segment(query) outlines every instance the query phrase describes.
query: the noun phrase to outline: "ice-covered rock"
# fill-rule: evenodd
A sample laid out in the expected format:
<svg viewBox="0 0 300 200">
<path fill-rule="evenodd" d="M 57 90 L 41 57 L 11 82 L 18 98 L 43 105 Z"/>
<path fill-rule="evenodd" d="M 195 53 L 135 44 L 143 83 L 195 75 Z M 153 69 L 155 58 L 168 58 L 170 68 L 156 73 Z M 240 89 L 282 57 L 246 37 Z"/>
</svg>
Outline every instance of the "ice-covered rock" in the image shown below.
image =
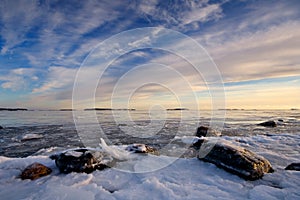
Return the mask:
<svg viewBox="0 0 300 200">
<path fill-rule="evenodd" d="M 291 170 L 300 171 L 300 163 L 292 163 L 286 167 L 285 170 Z"/>
<path fill-rule="evenodd" d="M 80 148 L 80 149 L 67 150 L 67 151 L 57 154 L 51 155 L 50 158 L 54 160 L 55 160 L 56 165 L 62 173 L 79 172 L 91 173 L 95 170 L 102 170 L 113 165 L 114 161 L 114 159 L 105 152 L 95 149 Z"/>
<path fill-rule="evenodd" d="M 128 151 L 136 153 L 147 153 L 155 155 L 159 155 L 159 153 L 157 149 L 144 144 L 133 144 L 126 147 L 127 152 Z"/>
<path fill-rule="evenodd" d="M 275 121 L 271 120 L 269 121 L 263 122 L 258 124 L 259 126 L 270 127 L 276 127 L 277 125 Z"/>
<path fill-rule="evenodd" d="M 199 139 L 195 144 L 194 142 L 193 147 L 199 149 L 203 147 L 202 149 L 205 153 L 207 147 L 209 152 L 203 157 L 198 153 L 198 158 L 203 161 L 212 163 L 219 167 L 224 169 L 227 171 L 237 175 L 247 180 L 256 180 L 262 177 L 266 173 L 272 172 L 274 171 L 271 166 L 270 162 L 266 159 L 244 148 L 239 147 L 225 142 L 211 142 L 209 140 Z"/>
<path fill-rule="evenodd" d="M 47 167 L 42 164 L 35 162 L 27 167 L 23 170 L 20 176 L 20 178 L 24 180 L 25 179 L 29 179 L 33 180 L 41 177 L 49 175 L 52 171 L 51 169 Z"/>
</svg>

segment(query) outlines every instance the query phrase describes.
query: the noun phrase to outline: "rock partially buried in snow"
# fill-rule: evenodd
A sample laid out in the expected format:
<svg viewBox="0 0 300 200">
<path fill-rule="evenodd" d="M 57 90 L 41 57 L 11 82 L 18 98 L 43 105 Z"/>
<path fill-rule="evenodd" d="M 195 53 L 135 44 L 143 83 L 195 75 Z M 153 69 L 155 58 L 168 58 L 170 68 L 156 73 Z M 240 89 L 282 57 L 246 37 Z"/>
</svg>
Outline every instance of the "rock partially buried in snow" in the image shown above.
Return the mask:
<svg viewBox="0 0 300 200">
<path fill-rule="evenodd" d="M 275 121 L 271 120 L 269 121 L 263 122 L 258 124 L 259 126 L 270 127 L 276 127 L 277 125 Z"/>
<path fill-rule="evenodd" d="M 193 148 L 199 148 L 203 146 L 205 152 L 205 148 L 211 148 L 208 154 L 203 157 L 198 156 L 199 159 L 208 162 L 212 163 L 221 168 L 227 171 L 237 175 L 247 180 L 256 180 L 263 177 L 264 173 L 270 173 L 274 171 L 271 166 L 270 162 L 266 159 L 246 149 L 230 144 L 218 142 L 214 143 L 206 140 L 201 139 L 195 143 L 194 142 Z"/>
<path fill-rule="evenodd" d="M 54 160 L 55 160 L 56 165 L 62 173 L 79 172 L 91 173 L 95 170 L 102 170 L 113 165 L 114 159 L 106 153 L 95 149 L 80 148 L 80 149 L 67 150 L 67 151 L 58 154 L 52 155 L 49 157 Z"/>
<path fill-rule="evenodd" d="M 34 180 L 41 177 L 49 175 L 52 171 L 51 169 L 39 163 L 34 163 L 30 165 L 23 170 L 20 176 L 20 178 L 24 180 L 25 179 L 29 179 Z"/>
<path fill-rule="evenodd" d="M 198 137 L 205 137 L 216 136 L 220 136 L 221 134 L 221 133 L 215 130 L 208 127 L 202 126 L 201 126 L 197 128 L 196 135 Z"/>
<path fill-rule="evenodd" d="M 300 171 L 300 163 L 292 163 L 286 167 L 285 170 L 291 170 Z"/>
<path fill-rule="evenodd" d="M 1 125 L 0 128 L 0 129 L 4 129 Z"/>
<path fill-rule="evenodd" d="M 157 149 L 144 144 L 131 144 L 133 145 L 129 145 L 126 149 L 128 151 L 136 153 L 147 153 L 155 155 L 159 155 L 159 153 Z"/>
</svg>

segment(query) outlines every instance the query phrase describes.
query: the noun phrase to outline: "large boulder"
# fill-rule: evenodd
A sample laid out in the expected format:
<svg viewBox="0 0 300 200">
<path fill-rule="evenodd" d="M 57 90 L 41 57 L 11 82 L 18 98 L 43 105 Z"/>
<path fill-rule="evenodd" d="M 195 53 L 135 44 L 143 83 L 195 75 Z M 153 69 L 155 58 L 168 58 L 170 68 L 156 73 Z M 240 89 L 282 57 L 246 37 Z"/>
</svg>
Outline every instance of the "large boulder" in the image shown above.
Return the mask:
<svg viewBox="0 0 300 200">
<path fill-rule="evenodd" d="M 256 125 L 267 127 L 276 127 L 277 125 L 275 121 L 271 120 L 269 121 L 263 122 Z"/>
<path fill-rule="evenodd" d="M 195 135 L 198 137 L 208 137 L 212 136 L 213 137 L 222 135 L 221 134 L 221 133 L 211 128 L 205 126 L 202 126 L 198 127 Z"/>
<path fill-rule="evenodd" d="M 193 148 L 200 149 L 198 154 L 198 158 L 203 161 L 212 163 L 221 168 L 227 171 L 237 175 L 247 180 L 256 180 L 262 177 L 265 173 L 269 173 L 274 171 L 271 166 L 270 162 L 266 159 L 246 149 L 224 142 L 217 141 L 211 142 L 208 140 L 201 139 L 194 143 Z M 201 151 L 206 152 L 204 156 L 202 156 Z"/>
<path fill-rule="evenodd" d="M 125 150 L 136 153 L 147 153 L 155 155 L 159 155 L 159 151 L 156 148 L 148 146 L 149 145 L 141 144 L 134 144 L 127 146 Z"/>
<path fill-rule="evenodd" d="M 4 129 L 1 125 L 0 128 L 0 129 Z"/>
<path fill-rule="evenodd" d="M 52 155 L 49 157 L 54 160 L 55 160 L 56 165 L 62 173 L 79 172 L 91 173 L 95 170 L 102 170 L 113 165 L 114 159 L 106 153 L 105 152 L 94 149 L 81 148 L 79 149 L 68 150 L 66 151 L 58 154 Z"/>
<path fill-rule="evenodd" d="M 285 170 L 291 170 L 300 171 L 300 163 L 292 163 L 286 167 Z"/>
<path fill-rule="evenodd" d="M 20 178 L 24 180 L 25 179 L 29 179 L 33 180 L 41 177 L 49 175 L 52 171 L 51 169 L 39 163 L 33 163 L 25 168 L 22 172 L 20 176 Z"/>
</svg>

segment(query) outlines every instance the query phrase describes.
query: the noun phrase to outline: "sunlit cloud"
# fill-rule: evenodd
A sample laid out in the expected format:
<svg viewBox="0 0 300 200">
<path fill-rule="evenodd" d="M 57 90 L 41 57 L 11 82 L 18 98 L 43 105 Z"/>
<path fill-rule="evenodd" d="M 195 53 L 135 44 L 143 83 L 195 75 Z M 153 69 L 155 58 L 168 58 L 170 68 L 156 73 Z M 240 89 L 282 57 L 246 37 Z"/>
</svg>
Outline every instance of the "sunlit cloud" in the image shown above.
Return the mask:
<svg viewBox="0 0 300 200">
<path fill-rule="evenodd" d="M 225 85 L 227 105 L 233 107 L 268 106 L 273 99 L 275 107 L 300 107 L 298 99 L 299 84 L 296 80 L 300 75 L 300 14 L 298 1 L 278 1 L 274 2 L 262 1 L 249 2 L 245 1 L 236 2 L 232 1 L 176 1 L 172 2 L 159 1 L 80 1 L 76 2 L 77 6 L 63 2 L 17 1 L 3 1 L 0 6 L 0 89 L 3 105 L 25 104 L 23 106 L 52 107 L 71 107 L 72 99 L 72 92 L 76 76 L 86 57 L 97 45 L 113 35 L 133 28 L 152 27 L 164 27 L 179 31 L 194 39 L 204 47 L 216 64 Z M 125 40 L 96 55 L 95 66 L 91 67 L 82 78 L 83 87 L 81 95 L 82 107 L 90 100 L 84 99 L 88 94 L 84 87 L 95 87 L 97 106 L 110 106 L 112 92 L 122 75 L 135 67 L 149 63 L 162 64 L 179 73 L 189 85 L 190 91 L 194 92 L 209 106 L 209 86 L 219 75 L 210 69 L 203 67 L 199 72 L 188 62 L 182 56 L 160 50 L 139 50 L 131 52 L 126 52 L 126 47 L 138 48 L 150 45 L 161 37 L 162 32 L 158 29 L 150 35 L 129 43 Z M 177 94 L 183 95 L 187 89 L 177 77 L 172 75 L 162 68 L 159 70 L 155 68 L 135 72 L 129 79 L 121 84 L 119 96 L 125 99 L 128 91 L 150 74 L 154 74 L 171 88 L 177 88 Z M 157 95 L 161 95 L 161 100 L 170 100 L 168 105 L 178 105 L 171 92 L 162 87 L 148 85 L 140 87 L 133 96 L 134 102 L 140 106 L 158 101 Z M 124 55 L 110 65 L 102 78 L 96 76 L 102 61 L 109 58 L 116 52 Z M 166 38 L 162 43 L 166 48 L 180 49 L 184 52 L 189 52 L 189 44 L 180 41 L 170 44 Z M 206 58 L 195 51 L 189 54 L 189 58 L 201 60 Z M 101 79 L 97 85 L 88 85 L 89 79 Z M 295 77 L 284 85 L 281 80 L 288 77 Z M 272 84 L 264 85 L 261 80 L 272 80 Z M 279 91 L 284 91 L 286 98 L 282 99 Z M 253 84 L 245 84 L 248 80 Z M 193 103 L 185 98 L 185 102 Z"/>
</svg>

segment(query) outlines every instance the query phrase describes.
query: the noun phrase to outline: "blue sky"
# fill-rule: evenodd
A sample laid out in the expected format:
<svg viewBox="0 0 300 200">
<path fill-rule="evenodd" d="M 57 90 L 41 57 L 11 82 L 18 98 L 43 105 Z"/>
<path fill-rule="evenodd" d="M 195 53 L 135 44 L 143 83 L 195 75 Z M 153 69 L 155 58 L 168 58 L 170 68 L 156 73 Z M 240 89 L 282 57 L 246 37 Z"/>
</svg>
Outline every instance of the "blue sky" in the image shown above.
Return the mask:
<svg viewBox="0 0 300 200">
<path fill-rule="evenodd" d="M 259 0 L 240 1 L 236 0 L 210 1 L 165 1 L 161 0 L 139 1 L 30 1 L 3 0 L 0 5 L 0 107 L 22 107 L 42 109 L 55 108 L 70 108 L 72 104 L 72 93 L 74 81 L 79 68 L 86 57 L 100 42 L 120 32 L 136 28 L 151 27 L 158 27 L 171 29 L 187 35 L 204 47 L 216 64 L 223 79 L 226 98 L 226 104 L 228 108 L 285 108 L 300 107 L 300 2 L 296 0 L 269 1 Z M 156 49 L 143 49 L 123 55 L 108 68 L 101 80 L 96 92 L 97 106 L 102 107 L 110 107 L 112 90 L 122 75 L 137 66 L 149 63 L 162 63 L 171 67 L 182 73 L 186 80 L 192 85 L 192 89 L 198 97 L 198 102 L 204 107 L 210 107 L 209 93 L 205 81 L 198 77 L 194 76 L 194 72 L 187 62 L 167 52 Z M 154 104 L 161 104 L 166 107 L 175 107 L 179 105 L 169 88 L 153 84 L 140 87 L 129 102 L 131 107 L 140 108 L 150 107 Z M 176 96 L 185 95 L 179 91 L 185 90 L 177 79 L 167 74 L 167 68 L 154 66 L 152 70 L 157 70 L 172 87 L 178 88 Z M 128 90 L 138 77 L 143 77 L 154 73 L 148 70 L 137 70 L 132 82 L 122 83 L 122 90 Z M 185 105 L 194 104 L 187 98 L 183 98 Z M 121 103 L 116 107 L 124 107 Z"/>
</svg>

